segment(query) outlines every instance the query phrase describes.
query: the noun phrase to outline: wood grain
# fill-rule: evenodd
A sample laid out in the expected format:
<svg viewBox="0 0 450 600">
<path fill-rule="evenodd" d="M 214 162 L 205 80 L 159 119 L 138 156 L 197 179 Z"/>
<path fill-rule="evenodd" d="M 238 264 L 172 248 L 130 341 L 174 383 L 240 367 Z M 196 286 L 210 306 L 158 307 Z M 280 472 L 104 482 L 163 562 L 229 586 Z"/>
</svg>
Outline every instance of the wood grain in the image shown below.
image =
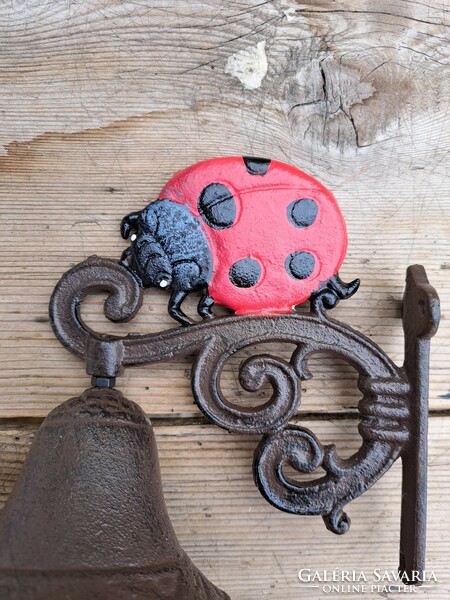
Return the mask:
<svg viewBox="0 0 450 600">
<path fill-rule="evenodd" d="M 58 277 L 70 266 L 94 253 L 118 258 L 125 245 L 118 232 L 121 216 L 156 197 L 165 181 L 180 167 L 211 155 L 249 152 L 244 132 L 239 135 L 244 108 L 214 107 L 172 116 L 154 115 L 107 128 L 68 136 L 53 134 L 14 149 L 0 164 L 2 235 L 0 239 L 1 310 L 2 368 L 0 377 L 4 393 L 0 400 L 0 416 L 43 416 L 58 403 L 88 384 L 82 364 L 70 356 L 56 341 L 47 320 L 47 302 Z M 406 265 L 417 262 L 425 264 L 431 282 L 441 294 L 444 315 L 440 330 L 433 343 L 431 374 L 431 408 L 441 410 L 450 406 L 447 360 L 450 338 L 446 313 L 450 298 L 447 259 L 449 255 L 449 207 L 439 166 L 428 165 L 428 184 L 421 201 L 409 200 L 416 173 L 399 161 L 375 200 L 372 185 L 385 167 L 385 154 L 369 167 L 371 157 L 359 159 L 367 166 L 358 174 L 350 167 L 337 176 L 333 186 L 326 164 L 302 164 L 305 169 L 315 174 L 334 189 L 347 220 L 350 242 L 348 255 L 340 274 L 345 280 L 360 276 L 363 284 L 358 294 L 335 309 L 334 317 L 348 322 L 380 344 L 392 358 L 401 364 L 403 348 L 400 309 Z M 194 415 L 189 385 L 189 361 L 153 368 L 129 370 L 120 385 L 154 415 Z M 355 407 L 358 395 L 354 386 L 347 388 L 348 368 L 341 381 L 340 368 L 331 360 L 322 362 L 304 399 L 306 410 L 347 410 Z M 149 290 L 143 310 L 131 325 L 103 325 L 98 302 L 91 304 L 85 314 L 90 322 L 109 331 L 156 331 L 174 325 L 166 313 L 167 293 Z M 187 157 L 185 140 L 180 154 L 179 123 L 183 121 L 196 143 Z M 254 147 L 255 153 L 283 158 L 271 142 Z M 273 112 L 274 122 L 266 135 L 278 127 L 279 135 L 286 133 L 278 116 Z M 234 397 L 239 384 L 231 377 L 225 392 Z M 220 136 L 215 133 L 223 119 Z M 193 299 L 187 306 L 193 311 Z M 233 363 L 229 371 L 236 373 Z"/>
<path fill-rule="evenodd" d="M 373 7 L 363 0 L 351 2 L 324 0 L 298 3 L 265 1 L 195 2 L 159 0 L 151 3 L 123 3 L 116 0 L 94 0 L 88 3 L 16 2 L 2 6 L 0 25 L 3 39 L 2 56 L 4 91 L 2 105 L 4 120 L 2 135 L 4 146 L 32 139 L 46 132 L 71 132 L 107 126 L 114 122 L 159 111 L 196 110 L 201 103 L 221 102 L 237 106 L 244 104 L 263 114 L 263 107 L 271 107 L 292 118 L 294 130 L 318 149 L 325 145 L 353 152 L 355 147 L 365 147 L 398 134 L 398 130 L 413 114 L 438 108 L 447 84 L 442 74 L 448 63 L 448 4 L 437 0 L 422 2 L 383 0 Z M 266 40 L 269 71 L 260 89 L 250 93 L 224 71 L 231 54 Z M 251 121 L 246 132 L 248 137 L 256 134 Z"/>
<path fill-rule="evenodd" d="M 3 69 L 3 134 L 7 155 L 0 160 L 1 385 L 0 416 L 44 416 L 52 407 L 88 384 L 83 368 L 58 346 L 47 321 L 47 302 L 56 281 L 68 267 L 94 253 L 118 258 L 124 245 L 117 230 L 122 216 L 156 198 L 165 181 L 178 169 L 210 156 L 232 154 L 266 155 L 290 162 L 317 176 L 335 192 L 347 220 L 350 242 L 342 278 L 362 277 L 362 286 L 356 297 L 338 307 L 333 314 L 375 339 L 398 363 L 403 359 L 400 305 L 406 265 L 423 262 L 444 303 L 444 319 L 433 347 L 431 375 L 431 408 L 444 411 L 450 407 L 447 359 L 450 336 L 445 313 L 450 301 L 449 269 L 450 205 L 445 169 L 449 130 L 444 126 L 447 107 L 445 68 L 447 13 L 444 5 L 383 2 L 370 11 L 362 1 L 348 5 L 325 2 L 287 5 L 231 2 L 217 10 L 218 3 L 156 2 L 150 7 L 101 0 L 87 4 L 34 3 L 5 5 L 1 11 L 0 31 L 5 39 Z M 128 371 L 120 385 L 150 412 L 160 416 L 195 416 L 189 388 L 188 360 L 151 369 Z M 304 410 L 354 410 L 358 397 L 350 372 L 330 359 L 320 363 L 303 399 Z M 268 73 L 259 89 L 250 91 L 225 72 L 226 58 L 260 39 L 267 40 Z M 173 324 L 166 313 L 167 294 L 151 291 L 138 319 L 126 330 L 155 331 Z M 229 397 L 240 395 L 234 360 L 224 390 Z"/>
<path fill-rule="evenodd" d="M 155 2 L 150 7 L 100 0 L 86 4 L 14 3 L 0 10 L 0 33 L 5 42 L 2 65 L 2 133 L 6 155 L 0 160 L 1 385 L 0 416 L 43 416 L 54 406 L 88 384 L 82 367 L 59 347 L 46 320 L 48 298 L 59 276 L 71 265 L 94 253 L 118 258 L 124 245 L 117 232 L 121 216 L 155 198 L 173 172 L 203 158 L 226 154 L 266 155 L 291 162 L 323 180 L 336 194 L 348 223 L 350 246 L 341 275 L 345 278 L 362 277 L 362 287 L 357 296 L 335 310 L 334 314 L 374 338 L 398 363 L 403 359 L 400 304 L 406 265 L 416 262 L 423 263 L 442 298 L 445 316 L 433 347 L 431 375 L 431 408 L 444 411 L 450 407 L 447 359 L 450 338 L 446 311 L 450 301 L 449 270 L 450 204 L 444 162 L 448 150 L 446 53 L 447 9 L 442 3 L 382 2 L 370 10 L 362 0 L 351 4 L 326 2 L 280 5 L 274 2 L 230 2 L 218 10 L 218 3 Z M 128 372 L 120 385 L 154 415 L 195 415 L 189 390 L 188 361 Z M 353 411 L 359 397 L 348 370 L 330 360 L 321 362 L 303 398 L 305 410 Z M 250 91 L 225 71 L 227 57 L 265 39 L 269 70 L 259 89 Z M 155 331 L 173 324 L 166 313 L 167 294 L 152 292 L 136 322 L 128 330 Z M 232 361 L 225 391 L 232 398 L 240 394 Z"/>
<path fill-rule="evenodd" d="M 398 555 L 401 468 L 397 463 L 371 490 L 347 507 L 353 523 L 345 536 L 336 536 L 327 531 L 319 517 L 300 517 L 282 513 L 271 507 L 260 497 L 253 483 L 251 472 L 252 455 L 258 438 L 228 434 L 212 426 L 161 426 L 155 421 L 155 431 L 160 457 L 164 493 L 170 516 L 182 546 L 202 571 L 236 600 L 321 598 L 330 596 L 300 585 L 297 575 L 299 569 L 330 570 L 334 569 L 365 570 L 369 578 L 374 569 L 391 571 L 397 567 Z M 427 569 L 434 571 L 440 582 L 428 584 L 414 595 L 420 598 L 439 599 L 447 598 L 450 581 L 448 562 L 450 547 L 448 532 L 450 520 L 448 509 L 450 454 L 450 420 L 434 417 L 430 424 L 430 466 L 429 477 Z M 0 431 L 0 500 L 5 500 L 17 477 L 36 429 L 32 424 L 19 427 L 3 426 Z M 299 422 L 313 430 L 322 442 L 334 442 L 343 456 L 349 456 L 360 444 L 355 421 L 330 422 L 322 420 Z M 386 596 L 381 593 L 351 594 L 343 596 L 353 600 L 363 597 L 373 600 Z M 398 599 L 406 597 L 403 593 L 391 593 L 386 597 Z"/>
<path fill-rule="evenodd" d="M 449 0 L 385 0 L 227 1 L 156 0 L 150 3 L 107 0 L 72 2 L 18 0 L 0 5 L 0 355 L 0 437 L 0 489 L 5 499 L 18 473 L 36 425 L 23 425 L 23 419 L 41 420 L 53 407 L 90 385 L 82 364 L 59 345 L 50 328 L 46 306 L 53 288 L 63 271 L 92 254 L 119 258 L 125 245 L 118 232 L 122 216 L 154 199 L 174 172 L 199 160 L 222 155 L 260 155 L 289 162 L 319 178 L 335 193 L 348 224 L 349 250 L 340 275 L 346 281 L 360 276 L 363 285 L 354 298 L 340 304 L 332 314 L 372 338 L 400 365 L 403 357 L 401 302 L 406 266 L 423 263 L 442 300 L 442 323 L 432 345 L 430 378 L 431 446 L 429 564 L 439 570 L 440 585 L 416 593 L 431 600 L 448 595 L 448 433 L 450 410 L 450 200 L 447 162 L 450 143 L 448 120 Z M 395 568 L 398 548 L 399 468 L 395 469 L 351 507 L 354 523 L 348 535 L 338 539 L 324 530 L 320 519 L 293 518 L 269 508 L 257 494 L 249 475 L 254 439 L 230 436 L 201 424 L 190 390 L 190 360 L 128 370 L 117 385 L 158 421 L 157 433 L 169 510 L 182 543 L 205 573 L 239 599 L 311 598 L 311 590 L 301 589 L 295 576 L 300 567 Z M 354 369 L 325 355 L 312 361 L 314 378 L 303 385 L 301 410 L 316 419 L 312 427 L 347 451 L 357 440 L 354 415 L 359 397 Z M 101 317 L 101 299 L 89 299 L 82 314 L 97 330 L 155 332 L 174 325 L 166 311 L 168 296 L 163 292 L 149 290 L 139 316 L 129 325 L 112 326 Z M 259 87 L 249 90 L 226 64 L 263 47 L 268 67 Z M 221 382 L 226 397 L 241 403 L 263 402 L 270 390 L 261 390 L 256 399 L 238 387 L 238 362 L 256 350 L 249 349 L 229 361 Z M 292 348 L 271 345 L 269 352 L 287 359 Z M 332 423 L 324 420 L 325 410 L 341 417 Z M 187 301 L 188 312 L 194 312 L 194 298 Z"/>
</svg>

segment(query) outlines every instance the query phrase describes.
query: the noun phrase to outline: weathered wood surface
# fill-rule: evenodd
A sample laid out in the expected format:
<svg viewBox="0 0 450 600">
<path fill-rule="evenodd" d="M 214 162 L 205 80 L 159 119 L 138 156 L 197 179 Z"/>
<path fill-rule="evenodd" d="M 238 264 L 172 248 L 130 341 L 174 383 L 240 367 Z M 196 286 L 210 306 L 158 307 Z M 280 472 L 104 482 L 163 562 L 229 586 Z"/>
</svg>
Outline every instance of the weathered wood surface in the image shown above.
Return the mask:
<svg viewBox="0 0 450 600">
<path fill-rule="evenodd" d="M 444 162 L 448 151 L 446 51 L 447 13 L 443 3 L 383 2 L 369 8 L 364 2 L 346 3 L 219 3 L 155 2 L 151 6 L 103 1 L 75 4 L 33 2 L 5 4 L 1 8 L 2 59 L 1 129 L 4 157 L 0 159 L 1 263 L 1 383 L 0 416 L 41 416 L 88 382 L 82 365 L 63 352 L 46 322 L 48 298 L 55 283 L 67 267 L 94 253 L 118 258 L 124 246 L 118 231 L 121 216 L 155 198 L 165 182 L 178 169 L 207 157 L 228 154 L 266 155 L 296 164 L 324 181 L 337 195 L 348 224 L 350 243 L 342 278 L 362 277 L 362 286 L 356 297 L 337 308 L 334 314 L 373 337 L 396 361 L 402 361 L 402 333 L 399 318 L 405 267 L 417 261 L 424 264 L 445 305 L 449 305 L 450 207 Z M 193 415 L 186 362 L 126 373 L 122 386 L 152 414 Z M 333 362 L 322 362 L 304 399 L 304 409 L 340 411 L 355 408 L 358 396 L 354 386 L 348 392 L 347 371 L 343 383 Z M 432 347 L 431 408 L 440 410 L 450 408 L 447 358 L 450 346 L 449 324 L 445 319 Z M 251 90 L 226 71 L 229 57 L 264 40 L 268 69 L 259 88 Z M 167 294 L 153 292 L 131 330 L 154 331 L 172 324 L 165 312 Z M 238 386 L 230 375 L 227 393 L 233 395 Z"/>
<path fill-rule="evenodd" d="M 400 316 L 405 270 L 408 264 L 422 263 L 441 297 L 444 317 L 432 347 L 430 405 L 434 414 L 431 450 L 441 468 L 432 466 L 430 562 L 448 570 L 448 519 L 444 501 L 449 479 L 444 431 L 450 406 L 450 276 L 450 203 L 446 161 L 450 145 L 448 121 L 449 7 L 447 0 L 354 2 L 324 0 L 300 2 L 269 1 L 189 2 L 182 0 L 145 3 L 94 0 L 80 3 L 33 0 L 5 3 L 0 6 L 0 342 L 0 418 L 10 420 L 4 435 L 14 430 L 16 418 L 42 418 L 56 405 L 89 385 L 83 365 L 60 346 L 51 332 L 47 315 L 48 299 L 57 280 L 68 267 L 95 253 L 118 258 L 125 245 L 118 232 L 122 216 L 156 198 L 162 186 L 176 170 L 208 157 L 235 154 L 263 155 L 289 162 L 320 178 L 336 195 L 348 223 L 349 251 L 341 273 L 342 279 L 362 278 L 361 291 L 334 310 L 334 315 L 371 337 L 398 363 L 402 363 L 403 339 Z M 348 554 L 348 564 L 395 566 L 398 541 L 398 471 L 390 474 L 355 505 L 353 532 L 342 538 L 330 537 L 317 519 L 301 519 L 297 530 L 289 517 L 266 507 L 251 486 L 249 440 L 227 436 L 211 428 L 181 426 L 176 421 L 159 430 L 165 482 L 172 516 L 183 543 L 204 570 L 237 598 L 311 597 L 296 587 L 295 572 L 302 565 L 336 567 Z M 197 417 L 190 390 L 188 359 L 147 368 L 129 369 L 118 386 L 153 417 Z M 314 359 L 314 379 L 303 386 L 302 410 L 316 415 L 325 411 L 354 414 L 359 397 L 353 369 L 327 357 Z M 174 325 L 166 313 L 167 293 L 149 291 L 139 316 L 129 325 L 111 326 L 100 319 L 100 301 L 90 300 L 84 313 L 90 323 L 109 331 L 156 331 Z M 7 494 L 23 457 L 22 434 L 16 443 L 6 442 L 4 457 L 14 457 L 0 478 Z M 231 360 L 222 381 L 226 397 L 244 402 L 252 399 L 238 387 L 236 357 Z M 434 599 L 449 592 L 448 582 L 421 594 Z M 197 458 L 190 457 L 199 435 L 208 437 Z M 212 516 L 204 519 L 198 506 L 215 506 Z M 206 472 L 198 461 L 187 471 L 182 466 L 198 459 L 211 465 Z M 289 350 L 272 346 L 271 352 L 287 357 Z M 273 544 L 263 548 L 267 530 L 273 535 Z M 178 484 L 183 490 L 184 500 L 177 505 Z M 328 426 L 338 431 L 343 421 Z M 232 484 L 224 487 L 224 472 Z"/>
<path fill-rule="evenodd" d="M 397 567 L 400 511 L 400 464 L 396 463 L 390 472 L 363 496 L 347 507 L 353 523 L 348 533 L 339 537 L 326 530 L 320 517 L 301 517 L 284 514 L 269 506 L 258 493 L 252 481 L 251 470 L 253 451 L 258 438 L 228 434 L 212 426 L 160 426 L 155 422 L 155 430 L 160 457 L 164 492 L 170 516 L 181 544 L 202 571 L 231 595 L 232 600 L 287 599 L 311 600 L 331 596 L 300 584 L 297 573 L 301 569 L 332 569 L 364 570 L 369 580 L 374 570 L 389 571 Z M 430 582 L 413 596 L 432 600 L 447 598 L 450 581 L 448 559 L 450 552 L 448 504 L 450 489 L 448 474 L 450 466 L 450 420 L 433 417 L 430 426 L 429 518 L 428 529 L 427 568 L 435 573 L 439 583 Z M 18 475 L 36 427 L 31 424 L 18 427 L 3 427 L 0 431 L 0 500 L 5 499 Z M 355 450 L 359 442 L 355 421 L 322 421 L 302 421 L 301 425 L 311 428 L 323 442 L 334 441 L 344 457 Z M 369 593 L 365 594 L 351 593 L 343 597 L 352 599 L 405 598 L 405 593 Z"/>
</svg>

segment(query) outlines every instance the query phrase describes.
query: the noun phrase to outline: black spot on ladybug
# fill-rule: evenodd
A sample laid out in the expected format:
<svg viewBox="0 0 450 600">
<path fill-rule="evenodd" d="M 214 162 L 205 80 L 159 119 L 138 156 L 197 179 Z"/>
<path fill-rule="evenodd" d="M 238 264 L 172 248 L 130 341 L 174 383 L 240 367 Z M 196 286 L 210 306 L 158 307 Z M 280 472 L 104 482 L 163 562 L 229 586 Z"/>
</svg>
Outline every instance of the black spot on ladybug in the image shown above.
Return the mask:
<svg viewBox="0 0 450 600">
<path fill-rule="evenodd" d="M 295 227 L 304 228 L 313 224 L 316 218 L 318 211 L 318 204 L 313 200 L 308 198 L 304 198 L 292 202 L 287 208 L 287 215 L 289 220 Z"/>
<path fill-rule="evenodd" d="M 247 170 L 249 174 L 254 175 L 261 175 L 261 176 L 265 175 L 268 169 L 271 162 L 271 159 L 252 157 L 243 157 L 244 162 Z"/>
<path fill-rule="evenodd" d="M 240 288 L 248 288 L 257 284 L 261 276 L 262 270 L 261 266 L 258 261 L 249 257 L 248 258 L 242 259 L 233 264 L 229 272 L 229 277 L 232 284 Z"/>
<path fill-rule="evenodd" d="M 211 183 L 203 189 L 199 197 L 198 204 L 198 209 L 201 216 L 207 225 L 215 229 L 225 229 L 232 226 L 236 217 L 236 203 L 230 190 L 224 185 L 220 183 Z"/>
<path fill-rule="evenodd" d="M 315 266 L 315 260 L 313 255 L 306 251 L 302 251 L 298 252 L 294 252 L 287 257 L 285 261 L 285 266 L 286 270 L 290 276 L 296 279 L 307 279 L 312 273 Z"/>
</svg>

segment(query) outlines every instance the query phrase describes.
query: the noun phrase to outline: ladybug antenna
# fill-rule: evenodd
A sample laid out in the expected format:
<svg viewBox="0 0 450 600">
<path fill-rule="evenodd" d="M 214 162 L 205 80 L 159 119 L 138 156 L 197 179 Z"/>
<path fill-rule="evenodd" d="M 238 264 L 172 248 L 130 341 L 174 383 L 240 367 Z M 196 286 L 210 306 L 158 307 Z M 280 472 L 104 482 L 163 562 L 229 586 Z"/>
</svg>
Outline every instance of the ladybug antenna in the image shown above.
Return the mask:
<svg viewBox="0 0 450 600">
<path fill-rule="evenodd" d="M 138 212 L 134 212 L 124 217 L 121 223 L 121 235 L 123 239 L 127 239 L 132 229 L 136 229 L 137 223 L 139 219 L 140 215 L 140 211 Z"/>
<path fill-rule="evenodd" d="M 356 279 L 351 282 L 347 284 L 341 280 L 338 274 L 336 274 L 328 280 L 327 285 L 330 288 L 335 292 L 339 299 L 346 299 L 352 296 L 358 289 L 360 284 L 360 280 Z"/>
</svg>

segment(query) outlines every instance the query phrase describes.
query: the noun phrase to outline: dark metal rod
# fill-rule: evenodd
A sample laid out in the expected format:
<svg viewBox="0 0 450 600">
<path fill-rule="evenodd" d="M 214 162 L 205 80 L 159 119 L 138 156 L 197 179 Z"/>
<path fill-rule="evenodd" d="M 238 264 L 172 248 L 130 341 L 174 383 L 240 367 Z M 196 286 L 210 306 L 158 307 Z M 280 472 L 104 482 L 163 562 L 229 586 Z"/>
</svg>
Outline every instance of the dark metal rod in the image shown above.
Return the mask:
<svg viewBox="0 0 450 600">
<path fill-rule="evenodd" d="M 420 585 L 424 580 L 426 542 L 427 492 L 427 450 L 428 414 L 428 382 L 430 339 L 436 332 L 440 318 L 439 299 L 435 290 L 429 284 L 424 268 L 419 265 L 408 266 L 403 307 L 403 324 L 405 335 L 405 354 L 404 367 L 411 386 L 409 427 L 410 433 L 409 443 L 402 455 L 402 496 L 399 570 L 404 581 L 411 584 Z"/>
<path fill-rule="evenodd" d="M 428 380 L 427 376 L 428 368 L 429 340 L 417 340 L 416 361 L 417 372 L 413 386 L 410 421 L 411 426 L 410 435 L 410 442 L 407 453 L 402 456 L 402 496 L 399 570 L 403 577 L 404 581 L 411 584 L 420 585 L 424 580 L 426 540 L 427 502 L 427 463 L 428 445 L 427 441 L 428 423 Z M 414 384 L 420 382 L 418 386 Z"/>
</svg>

